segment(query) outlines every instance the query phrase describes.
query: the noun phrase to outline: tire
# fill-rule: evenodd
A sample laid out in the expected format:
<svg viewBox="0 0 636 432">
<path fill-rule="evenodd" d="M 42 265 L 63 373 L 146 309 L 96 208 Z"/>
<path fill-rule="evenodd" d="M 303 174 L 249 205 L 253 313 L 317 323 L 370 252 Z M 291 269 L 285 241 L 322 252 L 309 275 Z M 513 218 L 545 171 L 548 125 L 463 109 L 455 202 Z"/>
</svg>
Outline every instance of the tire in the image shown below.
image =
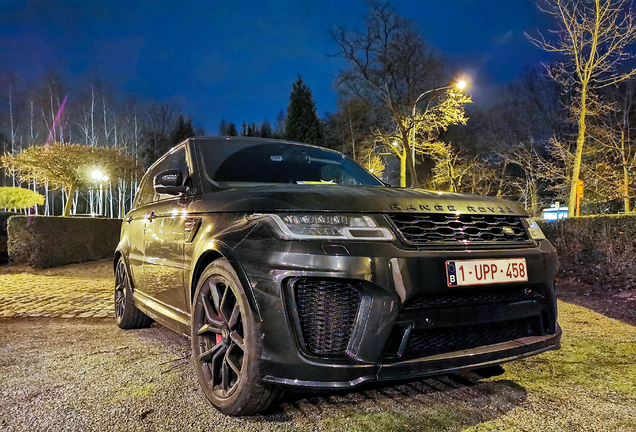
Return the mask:
<svg viewBox="0 0 636 432">
<path fill-rule="evenodd" d="M 132 294 L 132 286 L 131 282 L 124 259 L 120 256 L 115 273 L 115 285 L 114 298 L 115 314 L 117 325 L 123 329 L 133 329 L 146 328 L 152 325 L 153 320 L 142 312 L 135 306 Z"/>
<path fill-rule="evenodd" d="M 224 414 L 235 416 L 252 415 L 264 410 L 283 396 L 281 387 L 263 383 L 260 376 L 261 348 L 258 328 L 239 279 L 228 261 L 224 259 L 219 259 L 208 266 L 199 279 L 193 300 L 191 332 L 193 359 L 199 382 L 206 396 L 215 407 Z"/>
</svg>

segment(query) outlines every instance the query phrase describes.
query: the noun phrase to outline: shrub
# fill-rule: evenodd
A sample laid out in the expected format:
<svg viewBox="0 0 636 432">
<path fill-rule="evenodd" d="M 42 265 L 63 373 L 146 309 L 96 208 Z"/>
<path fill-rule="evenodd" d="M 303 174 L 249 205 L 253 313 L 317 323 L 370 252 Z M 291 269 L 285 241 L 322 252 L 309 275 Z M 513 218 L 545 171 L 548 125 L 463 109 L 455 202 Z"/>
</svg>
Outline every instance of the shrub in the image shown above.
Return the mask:
<svg viewBox="0 0 636 432">
<path fill-rule="evenodd" d="M 0 234 L 0 263 L 5 262 L 6 262 L 8 257 L 7 252 L 7 243 L 8 239 L 7 236 Z"/>
<path fill-rule="evenodd" d="M 610 288 L 615 287 L 628 288 L 636 286 L 636 216 L 626 215 L 617 216 L 594 216 L 564 219 L 553 222 L 538 222 L 548 238 L 558 251 L 561 268 L 560 276 L 572 276 L 586 283 Z"/>
<path fill-rule="evenodd" d="M 19 187 L 0 187 L 0 208 L 15 209 L 20 209 L 32 207 L 36 205 L 42 205 L 45 199 L 43 195 L 31 190 Z"/>
<path fill-rule="evenodd" d="M 122 220 L 116 219 L 67 217 L 25 216 L 15 216 L 9 219 L 8 230 L 8 247 L 9 255 L 16 264 L 22 264 L 37 268 L 51 267 L 113 257 L 119 239 Z"/>
</svg>

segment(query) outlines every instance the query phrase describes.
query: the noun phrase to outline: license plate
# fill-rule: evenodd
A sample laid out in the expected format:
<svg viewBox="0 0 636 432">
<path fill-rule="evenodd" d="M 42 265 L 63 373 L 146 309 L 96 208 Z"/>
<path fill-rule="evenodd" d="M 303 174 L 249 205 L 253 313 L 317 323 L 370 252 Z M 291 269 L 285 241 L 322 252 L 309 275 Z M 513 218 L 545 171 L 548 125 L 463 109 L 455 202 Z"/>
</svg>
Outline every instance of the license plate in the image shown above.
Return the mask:
<svg viewBox="0 0 636 432">
<path fill-rule="evenodd" d="M 470 260 L 456 261 L 446 261 L 447 282 L 448 286 L 459 286 L 489 284 L 520 282 L 528 282 L 528 274 L 525 258 L 515 258 L 511 259 Z"/>
</svg>

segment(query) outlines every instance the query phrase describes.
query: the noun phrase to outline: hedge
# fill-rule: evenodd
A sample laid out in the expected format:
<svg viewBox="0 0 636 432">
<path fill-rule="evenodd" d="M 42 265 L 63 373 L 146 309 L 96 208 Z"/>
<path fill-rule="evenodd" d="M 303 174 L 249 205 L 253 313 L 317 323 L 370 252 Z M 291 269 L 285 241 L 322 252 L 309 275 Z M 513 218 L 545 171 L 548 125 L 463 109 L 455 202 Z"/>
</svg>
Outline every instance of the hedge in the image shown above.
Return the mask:
<svg viewBox="0 0 636 432">
<path fill-rule="evenodd" d="M 0 263 L 5 262 L 6 262 L 8 258 L 7 251 L 7 243 L 8 239 L 7 236 L 0 234 Z"/>
<path fill-rule="evenodd" d="M 636 286 L 636 216 L 630 215 L 614 215 L 612 216 L 588 216 L 576 218 L 563 219 L 553 222 L 539 221 L 539 225 L 558 252 L 561 265 L 560 277 L 573 277 L 584 283 L 609 288 L 630 288 Z"/>
<path fill-rule="evenodd" d="M 28 216 L 14 216 L 9 219 L 8 230 L 8 250 L 10 258 L 17 264 L 27 265 L 36 268 L 45 268 L 112 257 L 120 237 L 121 219 L 70 217 Z"/>
</svg>

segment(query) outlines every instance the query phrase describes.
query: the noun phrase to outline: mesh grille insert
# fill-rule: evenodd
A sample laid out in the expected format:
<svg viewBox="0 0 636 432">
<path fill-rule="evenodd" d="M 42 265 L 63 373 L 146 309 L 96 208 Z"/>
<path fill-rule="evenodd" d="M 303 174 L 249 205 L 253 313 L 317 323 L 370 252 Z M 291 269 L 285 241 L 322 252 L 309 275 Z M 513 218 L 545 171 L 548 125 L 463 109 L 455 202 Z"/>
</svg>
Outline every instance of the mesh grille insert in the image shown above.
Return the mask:
<svg viewBox="0 0 636 432">
<path fill-rule="evenodd" d="M 362 297 L 358 291 L 350 284 L 345 281 L 309 278 L 300 278 L 293 281 L 293 287 L 301 330 L 305 345 L 310 353 L 317 355 L 340 355 L 345 354 L 358 312 Z"/>
<path fill-rule="evenodd" d="M 505 215 L 490 215 L 468 214 L 457 215 L 449 214 L 419 214 L 399 213 L 388 215 L 407 242 L 414 244 L 423 244 L 457 242 L 472 242 L 487 243 L 510 242 L 524 242 L 529 240 L 520 217 Z"/>
<path fill-rule="evenodd" d="M 385 354 L 384 359 L 399 358 L 403 360 L 428 356 L 505 342 L 528 336 L 540 336 L 554 332 L 549 310 L 551 300 L 548 291 L 537 285 L 521 285 L 510 287 L 484 287 L 480 289 L 447 290 L 440 292 L 424 292 L 411 298 L 405 303 L 391 335 Z M 499 314 L 513 304 L 523 304 L 529 301 L 541 308 L 529 316 L 508 317 Z M 431 323 L 417 323 L 421 317 L 431 317 Z M 468 308 L 476 313 L 464 313 Z M 398 349 L 403 351 L 398 355 Z M 406 344 L 400 349 L 401 344 Z"/>
<path fill-rule="evenodd" d="M 545 296 L 535 287 L 522 285 L 517 287 L 500 290 L 489 290 L 449 291 L 424 294 L 419 295 L 409 300 L 404 306 L 403 311 L 421 310 L 431 308 L 440 308 L 508 304 L 515 302 L 531 300 L 541 300 L 545 301 Z"/>
<path fill-rule="evenodd" d="M 532 321 L 528 319 L 474 325 L 468 327 L 416 330 L 412 332 L 404 357 L 409 358 L 415 358 L 494 344 L 534 335 Z"/>
</svg>

